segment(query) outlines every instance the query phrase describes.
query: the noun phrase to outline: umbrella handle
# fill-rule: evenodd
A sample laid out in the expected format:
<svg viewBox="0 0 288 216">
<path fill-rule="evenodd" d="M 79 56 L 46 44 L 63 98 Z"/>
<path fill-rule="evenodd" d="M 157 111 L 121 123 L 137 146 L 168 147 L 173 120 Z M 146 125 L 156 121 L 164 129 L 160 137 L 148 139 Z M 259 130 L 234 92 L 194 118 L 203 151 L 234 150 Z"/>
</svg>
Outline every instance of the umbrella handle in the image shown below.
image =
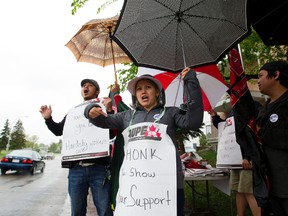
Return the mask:
<svg viewBox="0 0 288 216">
<path fill-rule="evenodd" d="M 183 40 L 181 28 L 180 24 L 179 26 L 180 36 L 181 45 L 182 49 L 182 53 L 183 57 L 184 68 L 186 68 L 187 64 L 186 63 L 185 53 L 184 49 Z"/>
<path fill-rule="evenodd" d="M 109 37 L 111 46 L 112 54 L 113 63 L 114 69 L 114 78 L 116 83 L 118 83 L 118 81 L 116 71 L 115 60 L 113 47 L 112 40 L 112 26 L 110 26 L 108 27 L 109 31 Z"/>
</svg>

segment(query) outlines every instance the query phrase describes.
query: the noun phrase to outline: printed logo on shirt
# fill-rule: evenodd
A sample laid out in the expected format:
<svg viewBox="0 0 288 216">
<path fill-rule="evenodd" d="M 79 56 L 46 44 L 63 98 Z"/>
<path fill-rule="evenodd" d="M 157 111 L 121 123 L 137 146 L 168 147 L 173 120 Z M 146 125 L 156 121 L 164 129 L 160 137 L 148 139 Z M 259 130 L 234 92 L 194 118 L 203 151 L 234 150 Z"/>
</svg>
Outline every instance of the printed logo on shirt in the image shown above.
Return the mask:
<svg viewBox="0 0 288 216">
<path fill-rule="evenodd" d="M 273 123 L 278 121 L 278 115 L 276 114 L 271 114 L 270 118 L 269 118 L 271 123 L 272 121 Z"/>
<path fill-rule="evenodd" d="M 156 140 L 160 141 L 162 138 L 158 128 L 156 127 L 158 126 L 152 125 L 150 127 L 146 126 L 136 127 L 129 130 L 129 133 L 128 138 L 129 136 L 129 142 L 137 140 Z"/>
<path fill-rule="evenodd" d="M 231 118 L 230 118 L 226 120 L 226 125 L 224 126 L 231 126 L 233 123 Z"/>
</svg>

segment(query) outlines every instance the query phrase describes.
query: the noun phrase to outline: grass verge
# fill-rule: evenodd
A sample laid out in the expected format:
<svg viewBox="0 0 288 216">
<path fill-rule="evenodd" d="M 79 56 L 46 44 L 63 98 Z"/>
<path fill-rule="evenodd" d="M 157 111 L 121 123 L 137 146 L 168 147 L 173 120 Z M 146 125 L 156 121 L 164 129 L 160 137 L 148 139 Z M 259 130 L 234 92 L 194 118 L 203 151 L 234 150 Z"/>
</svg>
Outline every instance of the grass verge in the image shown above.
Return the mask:
<svg viewBox="0 0 288 216">
<path fill-rule="evenodd" d="M 233 192 L 230 196 L 226 194 L 214 187 L 210 180 L 208 183 L 210 199 L 210 213 L 204 215 L 223 216 L 228 216 L 237 215 L 236 210 L 235 194 Z M 195 189 L 197 193 L 196 195 L 195 204 L 196 210 L 201 212 L 207 211 L 207 201 L 205 196 L 201 196 L 206 193 L 205 181 L 195 181 Z M 216 166 L 216 162 L 217 152 L 207 149 L 197 152 L 202 158 L 207 160 L 209 164 L 211 164 L 213 168 Z M 192 208 L 192 190 L 190 186 L 185 182 L 185 212 L 190 212 Z M 248 208 L 245 215 L 253 216 Z M 198 213 L 193 215 L 200 216 L 205 214 Z"/>
</svg>

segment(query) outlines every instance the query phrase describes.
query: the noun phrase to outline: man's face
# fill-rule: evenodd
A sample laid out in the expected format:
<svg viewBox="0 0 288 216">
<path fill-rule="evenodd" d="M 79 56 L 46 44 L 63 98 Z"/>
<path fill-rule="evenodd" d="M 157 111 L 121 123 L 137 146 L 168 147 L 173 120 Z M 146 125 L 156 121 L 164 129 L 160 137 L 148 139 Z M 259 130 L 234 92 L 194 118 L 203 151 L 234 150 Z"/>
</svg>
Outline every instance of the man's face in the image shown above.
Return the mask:
<svg viewBox="0 0 288 216">
<path fill-rule="evenodd" d="M 81 89 L 81 94 L 84 100 L 87 101 L 85 100 L 90 100 L 98 97 L 99 92 L 100 91 L 96 90 L 96 87 L 90 83 L 88 83 L 88 82 L 84 84 Z"/>
<path fill-rule="evenodd" d="M 266 95 L 270 96 L 270 91 L 274 90 L 273 86 L 275 85 L 276 81 L 274 77 L 268 77 L 268 72 L 265 70 L 260 70 L 258 74 L 258 86 L 261 93 Z"/>
</svg>

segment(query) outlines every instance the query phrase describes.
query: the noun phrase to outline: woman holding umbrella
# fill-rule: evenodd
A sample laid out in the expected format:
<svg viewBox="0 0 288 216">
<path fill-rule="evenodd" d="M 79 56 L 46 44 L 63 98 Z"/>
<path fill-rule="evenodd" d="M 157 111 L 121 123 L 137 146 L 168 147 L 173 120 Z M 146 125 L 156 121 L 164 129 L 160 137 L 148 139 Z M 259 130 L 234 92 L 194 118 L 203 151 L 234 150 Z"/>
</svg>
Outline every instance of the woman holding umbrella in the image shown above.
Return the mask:
<svg viewBox="0 0 288 216">
<path fill-rule="evenodd" d="M 145 215 L 171 215 L 184 216 L 184 176 L 175 136 L 177 128 L 182 128 L 196 130 L 200 128 L 203 120 L 203 107 L 200 86 L 195 71 L 185 68 L 182 72 L 182 77 L 186 91 L 184 100 L 186 104 L 186 112 L 181 111 L 178 107 L 165 107 L 165 95 L 160 82 L 156 79 L 149 75 L 145 75 L 132 79 L 128 84 L 128 88 L 135 102 L 135 109 L 113 114 L 105 114 L 100 107 L 95 104 L 89 105 L 85 110 L 85 116 L 89 119 L 92 124 L 104 128 L 113 128 L 124 130 L 123 133 L 125 144 L 124 150 L 125 154 L 119 176 L 119 188 L 116 200 L 116 205 L 115 216 L 126 215 L 126 216 Z"/>
</svg>

